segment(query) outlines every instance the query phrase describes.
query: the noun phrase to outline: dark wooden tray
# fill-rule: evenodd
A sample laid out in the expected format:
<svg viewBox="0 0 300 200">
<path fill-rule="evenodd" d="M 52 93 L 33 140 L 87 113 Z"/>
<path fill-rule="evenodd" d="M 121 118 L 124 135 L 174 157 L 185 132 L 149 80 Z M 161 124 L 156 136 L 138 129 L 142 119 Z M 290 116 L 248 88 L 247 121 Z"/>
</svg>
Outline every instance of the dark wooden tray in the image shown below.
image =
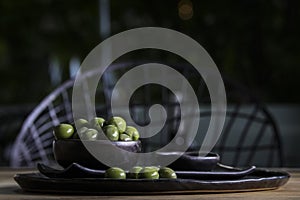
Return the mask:
<svg viewBox="0 0 300 200">
<path fill-rule="evenodd" d="M 253 169 L 250 173 L 239 179 L 223 180 L 216 178 L 215 180 L 203 179 L 199 176 L 195 175 L 196 171 L 188 176 L 196 178 L 181 178 L 187 175 L 182 176 L 179 172 L 179 178 L 175 179 L 160 179 L 156 180 L 138 179 L 129 179 L 121 180 L 102 178 L 50 178 L 40 173 L 18 174 L 14 177 L 16 181 L 24 191 L 32 192 L 49 193 L 72 194 L 82 194 L 105 195 L 129 195 L 152 194 L 180 194 L 203 193 L 237 192 L 266 190 L 275 189 L 285 184 L 290 177 L 288 173 L 280 171 L 271 171 L 259 169 Z M 240 169 L 237 169 L 237 173 L 239 173 Z"/>
</svg>

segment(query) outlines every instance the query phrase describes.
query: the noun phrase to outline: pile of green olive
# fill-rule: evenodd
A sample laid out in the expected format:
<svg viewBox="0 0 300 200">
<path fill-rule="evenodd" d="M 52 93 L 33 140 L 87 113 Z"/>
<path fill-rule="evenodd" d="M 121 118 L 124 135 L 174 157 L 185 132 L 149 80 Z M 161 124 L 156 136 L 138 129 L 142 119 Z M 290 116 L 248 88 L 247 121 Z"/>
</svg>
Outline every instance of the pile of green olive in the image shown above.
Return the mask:
<svg viewBox="0 0 300 200">
<path fill-rule="evenodd" d="M 76 127 L 72 124 L 62 123 L 55 127 L 53 133 L 56 139 L 70 139 L 68 138 L 76 139 L 80 138 L 84 140 L 97 140 L 104 139 L 100 133 L 103 131 L 107 138 L 112 141 L 137 141 L 140 136 L 138 131 L 135 127 L 131 126 L 127 126 L 126 122 L 123 118 L 115 116 L 117 117 L 111 117 L 107 122 L 104 118 L 96 117 L 88 122 L 86 119 L 79 119 L 75 121 Z"/>
<path fill-rule="evenodd" d="M 142 166 L 136 166 L 132 168 L 126 173 L 123 169 L 116 167 L 112 167 L 106 170 L 105 173 L 105 178 L 122 179 L 130 178 L 131 179 L 158 179 L 162 178 L 175 179 L 177 178 L 175 171 L 170 168 L 166 167 L 161 167 L 161 168 L 154 166 L 140 167 Z"/>
</svg>

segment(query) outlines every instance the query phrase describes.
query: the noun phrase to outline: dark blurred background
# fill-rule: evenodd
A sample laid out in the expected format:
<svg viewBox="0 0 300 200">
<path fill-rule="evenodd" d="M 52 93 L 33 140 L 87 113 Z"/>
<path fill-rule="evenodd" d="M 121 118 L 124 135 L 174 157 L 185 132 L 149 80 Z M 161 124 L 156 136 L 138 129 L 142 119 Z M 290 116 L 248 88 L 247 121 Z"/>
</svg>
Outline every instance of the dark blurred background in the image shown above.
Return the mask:
<svg viewBox="0 0 300 200">
<path fill-rule="evenodd" d="M 142 0 L 119 1 L 115 0 L 64 1 L 52 0 L 32 0 L 22 1 L 0 0 L 0 138 L 0 165 L 6 165 L 9 146 L 16 136 L 24 119 L 30 112 L 46 95 L 63 82 L 73 76 L 84 58 L 93 48 L 106 38 L 119 32 L 138 27 L 151 26 L 165 27 L 179 31 L 191 37 L 200 43 L 209 53 L 217 65 L 221 73 L 232 79 L 241 83 L 268 105 L 281 129 L 288 166 L 297 166 L 297 156 L 291 153 L 298 151 L 296 142 L 300 137 L 299 128 L 300 95 L 299 91 L 300 61 L 300 1 L 294 0 L 247 0 L 209 1 L 183 0 L 148 1 Z"/>
</svg>

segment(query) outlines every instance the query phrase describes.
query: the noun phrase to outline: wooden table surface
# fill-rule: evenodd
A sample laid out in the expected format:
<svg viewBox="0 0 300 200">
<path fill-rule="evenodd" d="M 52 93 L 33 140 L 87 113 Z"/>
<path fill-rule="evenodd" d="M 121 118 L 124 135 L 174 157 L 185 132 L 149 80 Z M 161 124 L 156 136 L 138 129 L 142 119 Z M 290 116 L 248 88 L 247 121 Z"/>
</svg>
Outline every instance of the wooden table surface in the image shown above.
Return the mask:
<svg viewBox="0 0 300 200">
<path fill-rule="evenodd" d="M 82 196 L 58 195 L 44 194 L 24 193 L 21 189 L 13 179 L 13 176 L 17 173 L 27 173 L 33 170 L 16 170 L 0 168 L 0 199 L 7 200 L 27 200 L 31 199 L 35 200 L 40 199 L 63 199 L 61 200 L 74 199 L 76 200 L 81 199 L 119 199 L 128 200 L 126 199 L 134 200 L 136 199 L 141 200 L 152 199 L 179 200 L 183 199 L 187 200 L 202 199 L 261 199 L 270 199 L 274 200 L 279 199 L 300 199 L 300 169 L 283 169 L 290 173 L 291 177 L 287 184 L 280 188 L 276 190 L 253 192 L 228 193 L 212 194 L 203 194 L 181 195 L 166 195 L 144 196 Z"/>
</svg>

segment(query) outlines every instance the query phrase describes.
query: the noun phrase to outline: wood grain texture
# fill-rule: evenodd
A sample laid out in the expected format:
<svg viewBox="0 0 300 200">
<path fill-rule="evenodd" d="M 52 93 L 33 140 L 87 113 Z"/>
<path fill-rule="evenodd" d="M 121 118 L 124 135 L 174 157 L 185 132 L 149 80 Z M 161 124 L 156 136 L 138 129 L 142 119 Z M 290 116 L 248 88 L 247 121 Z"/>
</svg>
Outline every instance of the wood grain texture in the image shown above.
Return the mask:
<svg viewBox="0 0 300 200">
<path fill-rule="evenodd" d="M 170 200 L 180 200 L 185 199 L 185 200 L 208 199 L 256 199 L 270 199 L 274 200 L 281 199 L 300 199 L 300 169 L 284 169 L 291 173 L 291 177 L 287 184 L 280 188 L 276 190 L 253 192 L 229 193 L 210 194 L 184 195 L 173 195 L 137 196 L 81 196 L 59 195 L 51 195 L 27 193 L 23 193 L 22 191 L 13 179 L 13 176 L 17 173 L 23 173 L 33 172 L 30 169 L 26 170 L 22 170 L 0 169 L 0 199 L 7 200 L 25 200 L 34 199 L 32 200 L 44 199 L 48 200 L 53 199 L 59 199 L 64 200 L 73 199 L 77 200 L 90 199 L 104 199 L 141 200 L 151 200 L 155 199 Z"/>
</svg>

